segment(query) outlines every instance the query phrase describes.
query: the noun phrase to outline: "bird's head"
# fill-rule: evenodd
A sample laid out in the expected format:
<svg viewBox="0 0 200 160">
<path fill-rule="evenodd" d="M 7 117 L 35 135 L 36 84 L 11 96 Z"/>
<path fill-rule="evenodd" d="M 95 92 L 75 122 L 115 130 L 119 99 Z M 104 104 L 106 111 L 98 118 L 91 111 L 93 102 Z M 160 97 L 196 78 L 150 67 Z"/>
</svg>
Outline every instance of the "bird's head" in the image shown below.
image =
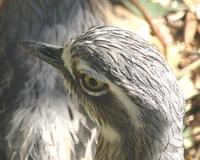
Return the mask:
<svg viewBox="0 0 200 160">
<path fill-rule="evenodd" d="M 93 27 L 81 35 L 65 45 L 64 47 L 35 42 L 23 42 L 22 45 L 26 48 L 28 52 L 52 65 L 62 72 L 65 80 L 65 87 L 71 92 L 73 96 L 76 96 L 94 122 L 103 128 L 112 128 L 109 131 L 116 135 L 130 136 L 129 133 L 134 134 L 137 140 L 138 134 L 146 139 L 144 134 L 152 139 L 162 137 L 171 126 L 175 126 L 175 132 L 179 133 L 182 127 L 183 106 L 184 102 L 178 87 L 174 76 L 169 68 L 154 47 L 141 38 L 131 32 L 125 31 L 115 27 Z"/>
</svg>

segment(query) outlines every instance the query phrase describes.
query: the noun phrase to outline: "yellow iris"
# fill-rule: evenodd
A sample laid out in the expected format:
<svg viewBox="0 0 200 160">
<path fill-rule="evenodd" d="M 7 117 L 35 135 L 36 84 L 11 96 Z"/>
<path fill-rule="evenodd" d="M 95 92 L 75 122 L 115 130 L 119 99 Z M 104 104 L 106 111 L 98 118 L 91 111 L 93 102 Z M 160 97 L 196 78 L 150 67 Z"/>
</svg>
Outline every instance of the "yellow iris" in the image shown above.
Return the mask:
<svg viewBox="0 0 200 160">
<path fill-rule="evenodd" d="M 82 74 L 82 82 L 84 87 L 89 90 L 95 92 L 99 92 L 107 89 L 107 84 L 103 83 L 103 82 L 96 79 L 86 74 Z"/>
</svg>

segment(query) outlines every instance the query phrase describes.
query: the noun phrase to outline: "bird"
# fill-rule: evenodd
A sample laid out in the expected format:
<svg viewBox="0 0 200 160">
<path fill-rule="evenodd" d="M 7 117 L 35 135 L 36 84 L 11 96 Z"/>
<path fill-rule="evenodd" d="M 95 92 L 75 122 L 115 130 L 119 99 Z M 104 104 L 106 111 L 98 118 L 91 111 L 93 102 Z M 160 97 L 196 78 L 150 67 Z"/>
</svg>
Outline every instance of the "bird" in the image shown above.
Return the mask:
<svg viewBox="0 0 200 160">
<path fill-rule="evenodd" d="M 45 41 L 45 42 L 57 45 L 62 45 L 73 37 L 80 34 L 93 25 L 106 24 L 105 20 L 104 9 L 112 4 L 107 0 L 102 1 L 96 0 L 5 0 L 0 8 L 0 94 L 0 160 L 78 160 L 82 159 L 90 160 L 94 159 L 96 139 L 98 135 L 98 129 L 93 123 L 80 105 L 68 92 L 63 89 L 62 83 L 63 79 L 56 69 L 33 57 L 24 54 L 24 50 L 18 46 L 18 42 L 25 40 Z"/>
<path fill-rule="evenodd" d="M 94 26 L 87 31 L 67 42 L 62 46 L 49 44 L 44 42 L 32 41 L 24 41 L 20 43 L 20 46 L 25 49 L 27 53 L 44 61 L 58 70 L 64 78 L 64 87 L 81 105 L 86 111 L 91 120 L 99 127 L 100 131 L 97 143 L 97 149 L 95 155 L 95 160 L 183 160 L 183 135 L 182 137 L 183 125 L 184 107 L 185 101 L 182 92 L 177 83 L 176 78 L 172 71 L 165 61 L 160 55 L 157 48 L 137 35 L 129 31 L 112 26 Z"/>
</svg>

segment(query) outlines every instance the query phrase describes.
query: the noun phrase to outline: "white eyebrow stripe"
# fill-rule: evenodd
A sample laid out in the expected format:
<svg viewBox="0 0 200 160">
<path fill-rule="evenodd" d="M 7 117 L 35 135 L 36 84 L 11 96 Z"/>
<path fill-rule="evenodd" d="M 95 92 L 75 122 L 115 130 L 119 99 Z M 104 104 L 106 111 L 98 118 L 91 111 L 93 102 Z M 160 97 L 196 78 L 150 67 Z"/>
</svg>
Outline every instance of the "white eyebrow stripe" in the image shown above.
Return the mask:
<svg viewBox="0 0 200 160">
<path fill-rule="evenodd" d="M 96 79 L 105 83 L 108 83 L 108 79 L 101 73 L 97 73 L 97 71 L 93 70 L 95 69 L 90 68 L 86 61 L 80 59 L 78 64 L 77 65 L 77 70 L 78 70 L 82 73 L 84 73 Z"/>
</svg>

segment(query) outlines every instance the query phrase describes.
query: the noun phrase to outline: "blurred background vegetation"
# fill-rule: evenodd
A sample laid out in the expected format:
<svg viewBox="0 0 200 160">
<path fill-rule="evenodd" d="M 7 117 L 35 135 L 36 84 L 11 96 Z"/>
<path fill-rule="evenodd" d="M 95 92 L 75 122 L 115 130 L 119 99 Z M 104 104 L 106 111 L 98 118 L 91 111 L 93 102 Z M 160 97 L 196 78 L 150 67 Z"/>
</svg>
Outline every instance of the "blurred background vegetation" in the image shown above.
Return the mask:
<svg viewBox="0 0 200 160">
<path fill-rule="evenodd" d="M 187 101 L 185 108 L 186 113 L 184 120 L 185 125 L 184 134 L 185 160 L 200 160 L 200 0 L 111 0 L 113 5 L 108 7 L 104 10 L 106 17 L 107 24 L 118 26 L 125 29 L 130 30 L 138 34 L 158 47 L 163 56 L 174 71 Z M 3 0 L 0 0 L 0 9 L 2 5 Z"/>
</svg>

